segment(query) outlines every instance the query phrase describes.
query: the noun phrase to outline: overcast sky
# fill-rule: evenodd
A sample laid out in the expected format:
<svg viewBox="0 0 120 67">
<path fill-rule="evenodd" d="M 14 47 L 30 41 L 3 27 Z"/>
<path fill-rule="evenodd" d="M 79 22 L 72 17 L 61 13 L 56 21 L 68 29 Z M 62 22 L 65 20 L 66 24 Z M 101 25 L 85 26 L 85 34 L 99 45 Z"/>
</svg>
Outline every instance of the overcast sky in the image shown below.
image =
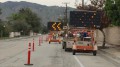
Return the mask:
<svg viewBox="0 0 120 67">
<path fill-rule="evenodd" d="M 25 1 L 29 2 L 36 3 L 49 6 L 64 6 L 66 5 L 62 3 L 66 2 L 69 3 L 68 6 L 76 8 L 75 7 L 75 3 L 76 1 L 81 3 L 82 0 L 0 0 L 0 2 L 13 1 L 17 1 L 17 2 L 21 1 Z M 85 0 L 85 3 L 89 3 L 89 1 L 87 0 Z"/>
</svg>

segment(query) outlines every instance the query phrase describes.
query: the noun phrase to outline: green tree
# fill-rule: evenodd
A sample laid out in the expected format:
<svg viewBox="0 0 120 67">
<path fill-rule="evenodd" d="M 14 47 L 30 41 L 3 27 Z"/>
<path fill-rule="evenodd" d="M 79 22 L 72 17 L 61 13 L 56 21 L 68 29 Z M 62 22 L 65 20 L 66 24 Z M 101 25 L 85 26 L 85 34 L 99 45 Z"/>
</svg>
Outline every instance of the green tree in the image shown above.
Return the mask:
<svg viewBox="0 0 120 67">
<path fill-rule="evenodd" d="M 9 21 L 8 25 L 9 23 L 9 27 L 10 26 L 14 29 L 11 31 L 18 32 L 22 32 L 24 35 L 27 34 L 28 30 L 30 27 L 26 22 L 23 17 L 23 16 L 17 13 L 16 14 L 12 14 L 9 18 L 8 16 Z"/>
<path fill-rule="evenodd" d="M 102 12 L 101 13 L 101 26 L 98 28 L 102 33 L 104 37 L 103 38 L 103 42 L 102 47 L 105 48 L 106 39 L 105 32 L 102 30 L 107 27 L 111 24 L 111 22 L 107 15 L 105 9 L 104 11 L 104 6 L 106 2 L 106 0 L 91 0 L 91 4 L 90 7 L 93 8 L 94 8 L 94 10 Z"/>
<path fill-rule="evenodd" d="M 2 30 L 3 28 L 2 24 L 3 24 L 0 18 L 0 35 L 2 35 Z M 0 10 L 0 16 L 2 13 L 0 8 Z"/>
<path fill-rule="evenodd" d="M 22 15 L 26 22 L 27 23 L 31 26 L 31 30 L 32 30 L 37 33 L 40 31 L 41 25 L 41 19 L 37 16 L 38 15 L 34 13 L 28 8 L 21 8 L 23 9 L 19 10 L 19 14 Z"/>
<path fill-rule="evenodd" d="M 0 37 L 8 37 L 9 36 L 10 28 L 7 24 L 7 22 L 6 21 L 2 21 L 0 18 Z M 2 14 L 1 8 L 0 10 L 0 14 Z M 9 27 L 9 28 L 8 29 L 8 27 Z"/>
<path fill-rule="evenodd" d="M 101 13 L 101 24 L 99 28 L 96 29 L 99 29 L 102 33 L 104 37 L 103 40 L 102 48 L 103 47 L 104 49 L 106 41 L 105 34 L 103 30 L 105 28 L 109 26 L 110 22 L 111 22 L 107 16 L 106 11 L 105 12 L 104 7 L 106 0 L 90 0 L 91 2 L 91 4 L 89 5 L 85 5 L 84 7 L 80 6 L 77 6 L 77 10 L 78 9 L 82 10 L 80 9 L 85 10 L 96 11 L 100 11 Z"/>
<path fill-rule="evenodd" d="M 34 32 L 38 33 L 40 31 L 41 25 L 41 19 L 37 16 L 38 15 L 34 13 L 28 8 L 23 8 L 21 9 L 20 9 L 18 13 L 14 14 L 12 14 L 9 18 L 8 16 L 9 22 L 9 24 L 13 27 L 14 31 L 23 32 L 25 34 L 29 34 L 27 33 L 31 30 Z"/>
<path fill-rule="evenodd" d="M 45 34 L 48 33 L 49 30 L 48 30 L 47 26 L 43 25 L 42 28 L 42 29 L 41 33 Z"/>
<path fill-rule="evenodd" d="M 29 29 L 30 27 L 25 21 L 21 20 L 22 21 L 18 21 L 13 24 L 13 28 L 15 28 L 14 31 L 18 31 L 22 33 L 24 35 L 28 35 Z"/>
<path fill-rule="evenodd" d="M 106 0 L 105 6 L 105 10 L 107 14 L 107 15 L 111 20 L 113 25 L 118 26 L 120 26 L 120 0 Z"/>
<path fill-rule="evenodd" d="M 0 10 L 0 16 L 2 13 L 0 8 Z M 0 22 L 1 24 L 1 20 L 0 18 Z"/>
</svg>

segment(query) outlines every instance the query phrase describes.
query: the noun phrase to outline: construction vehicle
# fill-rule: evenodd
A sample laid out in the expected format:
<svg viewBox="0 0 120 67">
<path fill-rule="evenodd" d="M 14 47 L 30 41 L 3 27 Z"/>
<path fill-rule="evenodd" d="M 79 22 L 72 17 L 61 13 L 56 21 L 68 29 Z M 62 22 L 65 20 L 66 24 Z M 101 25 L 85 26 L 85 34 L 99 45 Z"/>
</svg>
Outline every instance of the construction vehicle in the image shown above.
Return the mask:
<svg viewBox="0 0 120 67">
<path fill-rule="evenodd" d="M 75 55 L 77 53 L 80 52 L 80 53 L 93 53 L 94 56 L 96 56 L 97 53 L 97 45 L 96 45 L 96 41 L 94 41 L 94 30 L 89 30 L 89 29 L 87 30 L 85 29 L 85 31 L 84 32 L 87 32 L 87 36 L 84 36 L 82 37 L 82 34 L 81 37 L 78 37 L 77 36 L 75 37 L 75 43 L 74 43 L 73 48 L 72 47 L 73 55 Z M 79 33 L 83 33 L 79 31 L 79 33 L 78 33 L 79 34 Z M 89 32 L 89 35 L 88 35 L 88 32 Z M 84 29 L 83 29 L 84 30 Z M 82 38 L 81 38 L 82 37 Z"/>
<path fill-rule="evenodd" d="M 95 39 L 94 35 L 95 37 L 95 33 L 94 31 L 98 28 L 100 28 L 101 24 L 101 13 L 100 11 L 96 11 L 82 10 L 73 10 L 75 11 L 70 11 L 70 17 L 69 28 L 73 28 L 72 27 L 74 28 L 73 32 L 74 32 L 73 34 L 75 35 L 75 39 L 74 39 L 75 41 L 73 45 L 72 50 L 73 55 L 74 55 L 79 52 L 86 53 L 93 53 L 94 56 L 96 56 L 97 52 L 97 47 Z"/>
<path fill-rule="evenodd" d="M 74 36 L 73 32 L 74 34 L 73 29 L 69 29 L 66 33 L 64 37 L 63 38 L 62 48 L 66 51 L 69 49 L 72 49 L 73 45 L 74 41 L 75 43 Z"/>
<path fill-rule="evenodd" d="M 72 48 L 74 41 L 74 37 L 66 37 L 64 39 L 63 37 L 63 42 L 62 46 L 64 50 L 65 49 L 66 52 L 68 49 L 72 49 Z"/>
<path fill-rule="evenodd" d="M 52 32 L 52 37 L 48 39 L 50 40 L 48 40 L 49 44 L 52 42 L 59 42 L 57 43 L 61 44 L 61 38 L 58 33 L 59 32 L 53 31 Z"/>
<path fill-rule="evenodd" d="M 63 28 L 63 23 L 61 22 L 55 22 L 52 21 L 48 22 L 48 26 L 47 24 L 48 28 L 49 32 L 50 30 L 50 36 L 52 36 L 48 38 L 49 45 L 51 42 L 59 42 L 57 43 L 61 44 L 61 38 L 59 34 L 60 30 L 61 32 Z M 47 39 L 46 38 L 46 40 L 47 40 Z"/>
</svg>

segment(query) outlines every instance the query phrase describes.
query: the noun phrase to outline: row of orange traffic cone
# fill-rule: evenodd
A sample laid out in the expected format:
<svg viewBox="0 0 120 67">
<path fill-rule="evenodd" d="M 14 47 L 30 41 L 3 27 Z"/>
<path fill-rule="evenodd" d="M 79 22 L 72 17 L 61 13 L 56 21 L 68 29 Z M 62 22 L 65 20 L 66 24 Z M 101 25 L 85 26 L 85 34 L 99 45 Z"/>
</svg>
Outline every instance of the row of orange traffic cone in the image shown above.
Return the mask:
<svg viewBox="0 0 120 67">
<path fill-rule="evenodd" d="M 28 49 L 28 53 L 27 64 L 23 64 L 26 65 L 34 65 L 30 63 L 31 57 L 31 43 L 29 43 Z M 42 42 L 43 44 L 43 36 L 41 37 L 39 37 L 39 45 L 40 47 Z M 35 47 L 34 38 L 33 38 L 32 51 L 36 50 L 35 49 Z"/>
</svg>

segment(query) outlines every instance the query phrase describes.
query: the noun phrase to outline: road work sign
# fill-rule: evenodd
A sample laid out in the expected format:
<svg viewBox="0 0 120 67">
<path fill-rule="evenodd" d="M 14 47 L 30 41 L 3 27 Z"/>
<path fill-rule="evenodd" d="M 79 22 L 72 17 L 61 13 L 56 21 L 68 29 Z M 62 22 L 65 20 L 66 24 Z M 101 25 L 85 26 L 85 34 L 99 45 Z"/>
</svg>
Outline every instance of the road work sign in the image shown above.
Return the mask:
<svg viewBox="0 0 120 67">
<path fill-rule="evenodd" d="M 48 22 L 48 30 L 55 31 L 61 31 L 63 28 L 63 23 L 59 22 Z"/>
</svg>

